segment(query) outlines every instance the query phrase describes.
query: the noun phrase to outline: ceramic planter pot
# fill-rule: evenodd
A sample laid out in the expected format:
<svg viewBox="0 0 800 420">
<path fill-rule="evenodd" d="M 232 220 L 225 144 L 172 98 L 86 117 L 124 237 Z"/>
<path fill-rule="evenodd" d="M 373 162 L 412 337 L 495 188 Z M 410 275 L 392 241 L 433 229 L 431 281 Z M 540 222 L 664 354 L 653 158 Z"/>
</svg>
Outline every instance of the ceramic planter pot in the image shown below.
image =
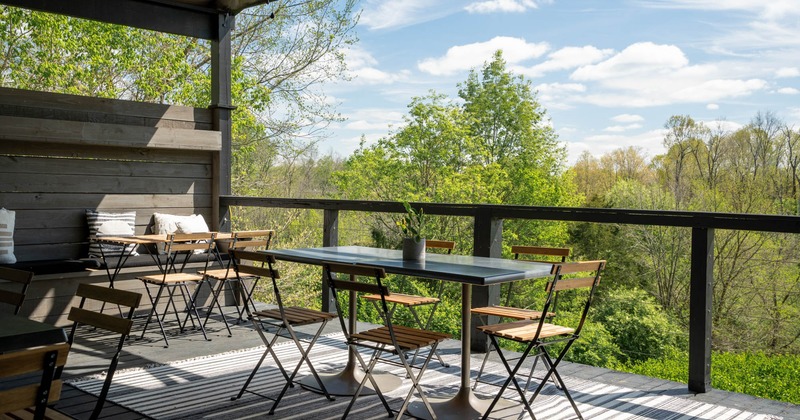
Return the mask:
<svg viewBox="0 0 800 420">
<path fill-rule="evenodd" d="M 420 242 L 416 241 L 412 238 L 403 238 L 403 246 L 402 250 L 403 254 L 403 260 L 419 261 L 420 260 L 425 260 L 426 241 L 424 238 L 419 241 Z"/>
</svg>

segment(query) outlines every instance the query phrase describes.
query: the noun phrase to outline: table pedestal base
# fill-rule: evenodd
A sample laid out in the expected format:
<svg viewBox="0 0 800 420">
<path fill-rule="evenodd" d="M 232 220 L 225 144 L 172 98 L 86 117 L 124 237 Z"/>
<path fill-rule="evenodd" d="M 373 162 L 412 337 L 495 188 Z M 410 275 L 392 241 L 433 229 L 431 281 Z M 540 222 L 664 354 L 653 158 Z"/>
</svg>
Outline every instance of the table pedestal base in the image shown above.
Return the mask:
<svg viewBox="0 0 800 420">
<path fill-rule="evenodd" d="M 458 393 L 449 399 L 443 398 L 428 398 L 432 408 L 436 415 L 437 419 L 452 419 L 456 420 L 473 419 L 480 419 L 489 407 L 491 400 L 490 398 L 478 398 L 470 388 L 461 388 Z M 421 399 L 409 403 L 408 414 L 421 419 L 433 419 Z M 504 399 L 500 399 L 493 409 L 494 412 L 512 407 L 520 404 L 511 400 Z"/>
<path fill-rule="evenodd" d="M 330 395 L 339 396 L 353 396 L 357 390 L 358 386 L 364 375 L 363 371 L 356 369 L 346 369 L 337 373 L 320 373 L 320 378 L 323 384 Z M 382 392 L 386 393 L 396 389 L 402 384 L 402 378 L 391 374 L 377 372 L 372 375 Z M 305 388 L 313 392 L 322 393 L 317 382 L 311 374 L 299 379 L 298 383 Z M 375 391 L 372 387 L 371 383 L 367 381 L 360 395 L 374 395 Z"/>
</svg>

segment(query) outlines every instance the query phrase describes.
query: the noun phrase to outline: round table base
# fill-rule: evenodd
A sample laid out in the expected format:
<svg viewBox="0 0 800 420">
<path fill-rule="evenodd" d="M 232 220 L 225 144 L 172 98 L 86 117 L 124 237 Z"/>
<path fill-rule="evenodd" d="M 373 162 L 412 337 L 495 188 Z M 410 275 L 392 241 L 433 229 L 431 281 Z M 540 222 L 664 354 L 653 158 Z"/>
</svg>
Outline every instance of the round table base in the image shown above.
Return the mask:
<svg viewBox="0 0 800 420">
<path fill-rule="evenodd" d="M 358 386 L 364 375 L 361 370 L 355 370 L 348 369 L 335 373 L 320 373 L 320 378 L 323 384 L 330 395 L 339 396 L 353 396 L 357 390 Z M 402 378 L 391 374 L 376 372 L 373 376 L 381 391 L 385 393 L 395 390 L 402 384 Z M 313 392 L 322 393 L 317 382 L 311 374 L 299 379 L 298 383 L 305 388 Z M 374 395 L 375 391 L 372 386 L 369 380 L 367 382 L 359 395 Z"/>
<path fill-rule="evenodd" d="M 491 404 L 492 398 L 480 398 L 469 388 L 461 388 L 457 394 L 450 398 L 427 398 L 431 406 L 436 415 L 437 419 L 452 419 L 456 420 L 469 419 L 478 419 L 482 417 Z M 415 400 L 409 404 L 408 410 L 408 414 L 421 419 L 433 419 L 422 400 Z M 522 405 L 514 401 L 501 398 L 493 408 L 493 412 L 497 413 L 498 411 Z"/>
</svg>

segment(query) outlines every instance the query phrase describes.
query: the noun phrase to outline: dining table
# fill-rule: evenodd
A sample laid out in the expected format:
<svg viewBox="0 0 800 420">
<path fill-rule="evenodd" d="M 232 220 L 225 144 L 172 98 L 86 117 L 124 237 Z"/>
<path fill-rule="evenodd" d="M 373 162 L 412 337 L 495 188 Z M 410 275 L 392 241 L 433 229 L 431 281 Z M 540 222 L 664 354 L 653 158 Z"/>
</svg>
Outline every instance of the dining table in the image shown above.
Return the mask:
<svg viewBox="0 0 800 420">
<path fill-rule="evenodd" d="M 362 246 L 339 246 L 311 248 L 272 250 L 266 252 L 275 256 L 278 260 L 317 265 L 321 265 L 325 262 L 360 264 L 383 268 L 388 273 L 430 279 L 438 279 L 460 283 L 462 288 L 461 321 L 461 357 L 460 380 L 458 391 L 454 395 L 441 398 L 428 398 L 438 419 L 469 419 L 481 417 L 491 402 L 491 398 L 481 398 L 473 392 L 470 386 L 471 324 L 472 286 L 487 286 L 521 280 L 545 277 L 549 275 L 553 264 L 497 258 L 446 254 L 428 254 L 423 260 L 403 260 L 402 251 Z M 409 414 L 419 418 L 431 418 L 422 401 L 414 401 L 408 408 Z M 352 371 L 356 367 L 350 359 L 344 371 Z M 354 327 L 355 317 L 351 315 L 350 328 Z M 354 309 L 351 296 L 351 314 L 356 313 Z M 351 373 L 347 377 L 355 377 Z"/>
<path fill-rule="evenodd" d="M 15 315 L 8 313 L 0 313 L 0 354 L 21 350 L 28 348 L 67 342 L 67 335 L 63 328 L 57 327 L 41 322 L 29 319 L 20 315 Z"/>
</svg>

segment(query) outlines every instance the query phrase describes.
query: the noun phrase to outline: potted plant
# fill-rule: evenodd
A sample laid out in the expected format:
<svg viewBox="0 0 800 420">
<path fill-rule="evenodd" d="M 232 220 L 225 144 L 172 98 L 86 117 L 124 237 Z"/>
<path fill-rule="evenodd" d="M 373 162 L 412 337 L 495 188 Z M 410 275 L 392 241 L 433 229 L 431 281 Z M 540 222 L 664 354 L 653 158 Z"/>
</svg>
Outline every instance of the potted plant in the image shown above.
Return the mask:
<svg viewBox="0 0 800 420">
<path fill-rule="evenodd" d="M 397 223 L 401 230 L 403 235 L 403 260 L 423 260 L 425 256 L 426 242 L 424 236 L 425 216 L 423 210 L 416 211 L 408 202 L 403 202 L 406 213 Z"/>
</svg>

